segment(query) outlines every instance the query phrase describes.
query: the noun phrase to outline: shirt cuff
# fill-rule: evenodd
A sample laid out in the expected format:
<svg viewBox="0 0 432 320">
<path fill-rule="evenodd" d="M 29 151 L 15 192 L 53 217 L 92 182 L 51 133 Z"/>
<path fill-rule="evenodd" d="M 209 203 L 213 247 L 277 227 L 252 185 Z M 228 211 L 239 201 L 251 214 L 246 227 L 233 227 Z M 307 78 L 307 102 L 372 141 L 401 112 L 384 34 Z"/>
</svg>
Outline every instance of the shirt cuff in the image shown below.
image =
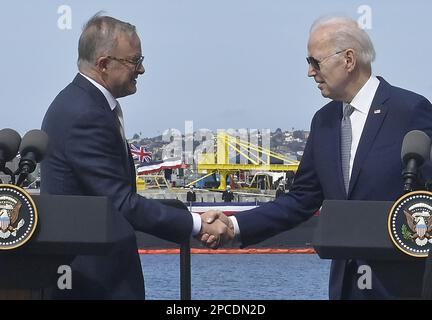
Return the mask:
<svg viewBox="0 0 432 320">
<path fill-rule="evenodd" d="M 234 239 L 235 241 L 239 241 L 240 237 L 240 231 L 237 219 L 236 220 L 235 216 L 229 216 L 229 218 L 233 224 L 235 237 Z"/>
<path fill-rule="evenodd" d="M 193 219 L 193 223 L 192 236 L 195 236 L 199 234 L 201 230 L 202 224 L 202 222 L 200 214 L 193 212 L 191 212 L 192 217 Z"/>
</svg>

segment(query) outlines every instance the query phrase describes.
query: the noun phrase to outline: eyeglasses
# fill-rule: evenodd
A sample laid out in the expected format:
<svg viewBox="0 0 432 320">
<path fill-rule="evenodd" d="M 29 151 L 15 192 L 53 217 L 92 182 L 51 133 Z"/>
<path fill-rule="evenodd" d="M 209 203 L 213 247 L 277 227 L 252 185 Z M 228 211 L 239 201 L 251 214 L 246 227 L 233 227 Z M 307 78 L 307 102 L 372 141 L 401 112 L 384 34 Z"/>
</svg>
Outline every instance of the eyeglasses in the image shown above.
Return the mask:
<svg viewBox="0 0 432 320">
<path fill-rule="evenodd" d="M 133 59 L 119 58 L 111 56 L 107 56 L 107 58 L 121 62 L 128 63 L 129 63 L 135 66 L 134 72 L 135 70 L 136 72 L 142 63 L 144 59 L 144 56 L 140 56 L 137 58 Z"/>
<path fill-rule="evenodd" d="M 319 71 L 320 69 L 320 64 L 324 62 L 327 59 L 333 56 L 348 50 L 349 49 L 345 49 L 329 55 L 319 60 L 311 56 L 307 57 L 306 58 L 307 61 L 309 65 L 311 65 L 314 69 Z"/>
</svg>

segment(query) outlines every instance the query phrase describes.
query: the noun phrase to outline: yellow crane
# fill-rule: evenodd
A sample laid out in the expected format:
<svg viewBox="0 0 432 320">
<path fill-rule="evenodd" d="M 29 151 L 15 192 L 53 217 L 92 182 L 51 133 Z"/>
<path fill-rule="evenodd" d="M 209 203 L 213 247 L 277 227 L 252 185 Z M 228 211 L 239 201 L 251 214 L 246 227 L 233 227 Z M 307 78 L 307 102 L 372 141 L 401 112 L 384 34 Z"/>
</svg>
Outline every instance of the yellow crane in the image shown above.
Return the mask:
<svg viewBox="0 0 432 320">
<path fill-rule="evenodd" d="M 234 137 L 224 132 L 217 134 L 217 150 L 216 154 L 211 153 L 203 154 L 199 160 L 197 168 L 199 172 L 207 172 L 207 175 L 190 183 L 192 185 L 203 178 L 216 172 L 220 174 L 220 184 L 218 189 L 225 190 L 227 185 L 227 175 L 241 171 L 291 171 L 296 172 L 298 168 L 299 162 L 289 159 L 283 155 L 253 144 L 247 141 L 242 140 L 238 137 Z M 247 163 L 230 163 L 230 147 L 234 152 L 231 153 L 242 155 Z M 272 164 L 270 159 L 280 159 L 284 164 Z"/>
</svg>

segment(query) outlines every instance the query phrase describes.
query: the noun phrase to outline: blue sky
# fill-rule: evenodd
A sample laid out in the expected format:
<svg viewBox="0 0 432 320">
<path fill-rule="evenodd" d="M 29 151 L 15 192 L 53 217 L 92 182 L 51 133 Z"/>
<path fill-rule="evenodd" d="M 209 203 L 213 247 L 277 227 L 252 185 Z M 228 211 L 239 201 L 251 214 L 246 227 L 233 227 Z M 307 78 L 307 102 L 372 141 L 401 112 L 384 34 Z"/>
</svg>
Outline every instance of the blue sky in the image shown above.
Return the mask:
<svg viewBox="0 0 432 320">
<path fill-rule="evenodd" d="M 138 81 L 138 93 L 120 100 L 124 114 L 127 137 L 139 132 L 150 137 L 160 134 L 168 128 L 175 128 L 183 132 L 185 120 L 193 120 L 194 129 L 207 128 L 212 130 L 233 128 L 276 129 L 308 129 L 313 114 L 327 102 L 320 94 L 313 80 L 307 77 L 306 50 L 309 27 L 319 15 L 342 14 L 358 19 L 366 18 L 365 11 L 360 10 L 365 4 L 370 10 L 371 29 L 367 30 L 376 46 L 377 58 L 373 66 L 374 74 L 382 76 L 391 83 L 417 92 L 432 99 L 431 65 L 432 43 L 430 14 L 432 2 L 425 0 L 402 1 L 380 0 L 373 1 L 333 0 L 290 1 L 286 0 L 73 0 L 56 1 L 52 0 L 18 0 L 3 3 L 0 15 L 0 26 L 3 31 L 2 49 L 0 53 L 3 75 L 0 88 L 3 112 L 0 118 L 0 128 L 11 127 L 23 134 L 30 129 L 39 128 L 45 111 L 57 93 L 71 81 L 76 73 L 77 45 L 82 26 L 90 16 L 100 10 L 105 10 L 107 14 L 136 25 L 142 42 L 146 72 Z M 68 16 L 65 11 L 57 12 L 62 5 L 71 10 Z"/>
</svg>

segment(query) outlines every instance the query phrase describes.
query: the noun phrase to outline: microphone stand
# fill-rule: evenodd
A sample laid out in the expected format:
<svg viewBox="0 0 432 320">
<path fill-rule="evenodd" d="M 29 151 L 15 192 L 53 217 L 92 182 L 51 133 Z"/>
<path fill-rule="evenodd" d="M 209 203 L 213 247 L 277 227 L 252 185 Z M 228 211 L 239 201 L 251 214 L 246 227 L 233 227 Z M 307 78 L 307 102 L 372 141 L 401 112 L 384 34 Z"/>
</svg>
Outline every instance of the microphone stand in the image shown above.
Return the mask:
<svg viewBox="0 0 432 320">
<path fill-rule="evenodd" d="M 408 193 L 409 192 L 413 191 L 413 186 L 417 180 L 417 168 L 419 164 L 417 163 L 416 159 L 413 158 L 408 160 L 405 168 L 402 173 L 402 174 L 404 181 L 404 192 Z"/>
<path fill-rule="evenodd" d="M 0 170 L 1 171 L 5 173 L 5 174 L 10 176 L 11 182 L 11 184 L 15 184 L 15 174 L 11 171 L 13 170 L 11 170 L 5 166 L 3 166 Z"/>
<path fill-rule="evenodd" d="M 26 178 L 27 178 L 28 174 L 29 173 L 22 172 L 21 174 L 20 172 L 16 185 L 20 187 L 21 187 Z"/>
</svg>

